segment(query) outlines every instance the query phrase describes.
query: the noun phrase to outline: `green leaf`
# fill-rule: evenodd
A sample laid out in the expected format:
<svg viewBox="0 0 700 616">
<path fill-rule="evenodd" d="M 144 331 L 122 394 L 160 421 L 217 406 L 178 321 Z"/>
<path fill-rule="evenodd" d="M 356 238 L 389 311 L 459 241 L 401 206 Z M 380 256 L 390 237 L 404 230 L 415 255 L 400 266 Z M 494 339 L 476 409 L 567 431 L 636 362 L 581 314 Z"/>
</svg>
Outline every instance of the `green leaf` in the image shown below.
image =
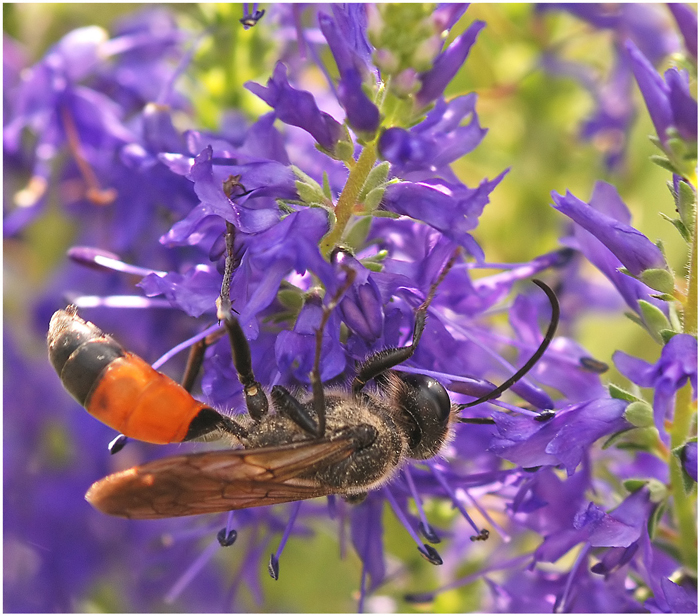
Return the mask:
<svg viewBox="0 0 700 616">
<path fill-rule="evenodd" d="M 384 185 L 379 187 L 375 188 L 369 192 L 364 200 L 365 209 L 369 212 L 374 212 L 379 206 L 383 198 L 385 191 Z"/>
<path fill-rule="evenodd" d="M 647 330 L 658 343 L 663 343 L 663 339 L 660 334 L 661 330 L 671 329 L 671 326 L 665 314 L 658 308 L 652 304 L 644 300 L 638 300 L 643 319 Z"/>
<path fill-rule="evenodd" d="M 690 235 L 690 230 L 694 228 L 697 212 L 697 197 L 691 186 L 682 180 L 679 184 L 678 198 L 676 203 L 680 218 L 685 228 L 688 229 Z"/>
<path fill-rule="evenodd" d="M 652 155 L 650 158 L 651 161 L 664 169 L 672 173 L 677 173 L 675 166 L 671 163 L 667 157 L 658 155 Z"/>
<path fill-rule="evenodd" d="M 362 217 L 358 217 L 356 221 L 345 234 L 344 243 L 354 251 L 356 251 L 364 245 L 371 226 L 372 219 L 369 215 Z"/>
<path fill-rule="evenodd" d="M 390 163 L 384 161 L 372 168 L 367 177 L 358 198 L 358 202 L 365 202 L 366 198 L 371 191 L 379 187 L 385 188 L 384 183 L 385 185 L 390 168 Z"/>
<path fill-rule="evenodd" d="M 603 447 L 605 450 L 614 444 L 618 449 L 627 449 L 637 451 L 650 451 L 655 447 L 658 442 L 659 435 L 655 427 L 649 427 L 645 428 L 638 428 L 626 429 L 616 433 L 607 439 Z"/>
<path fill-rule="evenodd" d="M 612 383 L 608 383 L 608 389 L 610 394 L 612 398 L 625 400 L 630 402 L 634 402 L 639 400 L 639 398 L 631 393 L 627 391 Z"/>
<path fill-rule="evenodd" d="M 378 272 L 383 269 L 383 261 L 388 257 L 388 251 L 384 249 L 379 251 L 371 257 L 359 260 L 365 267 L 371 271 Z"/>
<path fill-rule="evenodd" d="M 629 479 L 624 481 L 623 482 L 623 486 L 629 493 L 633 493 L 644 487 L 647 483 L 647 480 L 641 479 Z"/>
<path fill-rule="evenodd" d="M 333 153 L 333 157 L 339 160 L 347 162 L 353 160 L 354 146 L 352 142 L 343 140 L 338 142 Z"/>
<path fill-rule="evenodd" d="M 654 509 L 649 519 L 648 524 L 648 531 L 650 539 L 653 540 L 655 539 L 658 526 L 666 510 L 666 503 L 662 503 L 662 504 Z"/>
<path fill-rule="evenodd" d="M 626 448 L 624 442 L 627 436 L 630 432 L 634 432 L 636 430 L 628 429 L 627 428 L 614 433 L 608 437 L 602 446 L 603 450 L 607 449 L 614 445 L 620 448 Z"/>
<path fill-rule="evenodd" d="M 368 262 L 364 264 L 367 269 L 373 272 L 381 272 L 383 268 L 384 267 L 380 264 L 375 262 Z"/>
<path fill-rule="evenodd" d="M 660 212 L 661 217 L 667 221 L 674 225 L 674 226 L 680 234 L 686 243 L 690 243 L 692 238 L 690 232 L 684 223 L 679 219 L 673 219 L 666 215 Z"/>
<path fill-rule="evenodd" d="M 639 277 L 643 283 L 653 289 L 663 293 L 672 294 L 675 287 L 674 275 L 666 269 L 656 268 L 644 270 Z"/>
<path fill-rule="evenodd" d="M 661 336 L 664 343 L 665 345 L 669 342 L 671 338 L 672 338 L 679 333 L 678 332 L 674 330 L 668 329 L 664 329 L 659 332 Z"/>
<path fill-rule="evenodd" d="M 672 160 L 680 160 L 685 156 L 686 146 L 684 140 L 679 137 L 677 131 L 668 131 L 669 136 L 666 141 L 666 149 L 670 151 Z"/>
<path fill-rule="evenodd" d="M 322 192 L 321 187 L 313 178 L 302 171 L 298 166 L 292 165 L 291 168 L 293 172 L 298 179 L 304 183 L 314 187 L 320 192 Z"/>
<path fill-rule="evenodd" d="M 325 170 L 323 173 L 323 188 L 322 188 L 324 196 L 328 199 L 329 202 L 333 203 L 332 193 L 327 172 Z"/>
<path fill-rule="evenodd" d="M 325 197 L 319 185 L 313 186 L 300 181 L 296 181 L 295 184 L 296 189 L 300 197 L 305 204 L 310 205 L 325 202 Z"/>
<path fill-rule="evenodd" d="M 650 494 L 650 500 L 654 503 L 660 503 L 668 497 L 668 488 L 661 481 L 654 479 L 631 478 L 623 481 L 623 485 L 631 494 L 647 486 Z"/>
<path fill-rule="evenodd" d="M 296 312 L 300 311 L 303 305 L 303 297 L 298 289 L 294 290 L 290 289 L 284 290 L 285 289 L 278 291 L 277 298 L 284 307 Z"/>
<path fill-rule="evenodd" d="M 650 296 L 655 299 L 658 299 L 665 302 L 671 302 L 675 301 L 676 298 L 672 295 L 664 293 L 659 293 L 657 294 L 651 294 Z"/>
<path fill-rule="evenodd" d="M 625 316 L 636 324 L 645 329 L 646 329 L 646 327 L 644 323 L 640 317 L 635 313 L 630 312 L 625 310 L 624 314 Z"/>
<path fill-rule="evenodd" d="M 290 214 L 296 211 L 293 207 L 292 207 L 286 202 L 278 198 L 277 203 L 277 204 L 279 208 L 283 215 L 288 214 Z M 292 203 L 294 202 L 289 202 Z"/>
</svg>

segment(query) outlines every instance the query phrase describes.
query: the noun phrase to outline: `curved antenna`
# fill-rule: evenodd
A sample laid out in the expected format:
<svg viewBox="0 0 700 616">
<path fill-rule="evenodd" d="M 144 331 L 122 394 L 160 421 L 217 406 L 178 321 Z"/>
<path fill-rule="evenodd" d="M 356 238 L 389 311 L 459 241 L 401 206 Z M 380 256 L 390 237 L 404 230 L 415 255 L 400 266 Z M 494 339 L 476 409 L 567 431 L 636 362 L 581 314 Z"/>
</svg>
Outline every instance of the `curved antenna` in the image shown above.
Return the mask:
<svg viewBox="0 0 700 616">
<path fill-rule="evenodd" d="M 546 333 L 542 342 L 535 352 L 521 368 L 506 381 L 487 394 L 476 400 L 463 404 L 457 405 L 457 410 L 461 410 L 495 398 L 508 389 L 519 380 L 535 365 L 545 352 L 553 338 L 559 322 L 560 314 L 560 308 L 558 300 L 551 288 L 543 282 L 537 279 L 533 279 L 533 282 L 543 290 L 549 299 L 552 311 L 550 323 Z M 469 423 L 467 419 L 464 423 Z"/>
</svg>

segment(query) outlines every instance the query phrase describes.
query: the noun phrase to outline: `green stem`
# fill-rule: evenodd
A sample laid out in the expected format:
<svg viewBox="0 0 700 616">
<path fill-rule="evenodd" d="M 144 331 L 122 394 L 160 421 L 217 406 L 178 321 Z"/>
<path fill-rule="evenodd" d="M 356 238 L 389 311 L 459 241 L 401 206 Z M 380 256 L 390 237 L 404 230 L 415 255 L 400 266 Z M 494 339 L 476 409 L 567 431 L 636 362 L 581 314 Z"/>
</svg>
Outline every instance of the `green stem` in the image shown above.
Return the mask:
<svg viewBox="0 0 700 616">
<path fill-rule="evenodd" d="M 352 214 L 359 195 L 368 175 L 373 167 L 377 157 L 375 144 L 371 143 L 365 146 L 355 164 L 351 167 L 346 184 L 339 198 L 335 208 L 336 221 L 334 226 L 321 242 L 320 247 L 322 254 L 327 257 L 335 246 L 339 243 Z"/>
<path fill-rule="evenodd" d="M 670 474 L 673 499 L 673 509 L 678 531 L 678 547 L 682 563 L 688 571 L 697 572 L 697 534 L 696 517 L 697 490 L 686 493 L 681 462 L 677 456 L 670 454 Z M 685 444 L 691 435 L 697 405 L 693 403 L 691 383 L 687 383 L 676 395 L 673 425 L 670 432 L 672 450 Z M 683 309 L 683 332 L 692 335 L 697 333 L 697 247 L 698 239 L 696 214 L 690 255 L 687 296 Z"/>
<path fill-rule="evenodd" d="M 698 282 L 697 262 L 698 256 L 698 238 L 697 203 L 696 206 L 696 214 L 694 224 L 693 237 L 689 265 L 687 298 L 684 308 L 683 329 L 684 333 L 695 335 L 697 332 L 697 326 Z"/>
<path fill-rule="evenodd" d="M 693 490 L 687 493 L 684 486 L 682 465 L 677 455 L 670 455 L 670 466 L 671 488 L 673 496 L 673 510 L 678 532 L 677 545 L 681 558 L 681 562 L 686 569 L 691 572 L 697 572 L 697 541 L 696 512 L 697 491 Z M 694 415 L 691 384 L 689 383 L 677 393 L 673 426 L 671 433 L 671 445 L 672 449 L 683 445 L 687 439 Z"/>
</svg>

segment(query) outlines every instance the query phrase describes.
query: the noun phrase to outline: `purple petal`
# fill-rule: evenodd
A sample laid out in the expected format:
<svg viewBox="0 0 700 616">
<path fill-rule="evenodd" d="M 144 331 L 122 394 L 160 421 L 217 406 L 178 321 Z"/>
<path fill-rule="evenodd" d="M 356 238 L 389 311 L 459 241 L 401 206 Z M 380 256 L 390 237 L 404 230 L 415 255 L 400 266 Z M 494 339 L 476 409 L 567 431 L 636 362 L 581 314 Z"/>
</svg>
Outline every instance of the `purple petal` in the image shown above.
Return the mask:
<svg viewBox="0 0 700 616">
<path fill-rule="evenodd" d="M 351 534 L 353 546 L 363 563 L 365 569 L 371 580 L 370 589 L 376 588 L 383 580 L 385 576 L 385 569 L 383 543 L 383 535 L 382 512 L 383 499 L 370 495 L 363 503 L 351 509 Z"/>
<path fill-rule="evenodd" d="M 683 449 L 681 454 L 681 458 L 683 465 L 683 467 L 688 475 L 697 483 L 698 473 L 698 446 L 697 441 L 693 441 L 686 444 Z"/>
<path fill-rule="evenodd" d="M 616 351 L 613 355 L 613 361 L 618 370 L 627 378 L 631 381 L 643 387 L 652 387 L 654 382 L 654 366 L 645 361 L 627 354 L 622 351 Z"/>
<path fill-rule="evenodd" d="M 278 62 L 276 66 L 272 77 L 268 80 L 267 87 L 251 82 L 246 82 L 245 87 L 263 100 L 274 109 L 278 118 L 285 123 L 302 128 L 312 135 L 325 150 L 332 152 L 336 143 L 343 137 L 343 130 L 341 125 L 325 112 L 321 112 L 316 103 L 314 97 L 310 92 L 293 88 L 287 80 L 287 69 L 283 63 Z"/>
<path fill-rule="evenodd" d="M 672 2 L 667 4 L 670 11 L 674 17 L 684 40 L 685 46 L 692 56 L 697 60 L 698 34 L 698 19 L 697 12 L 692 9 L 688 4 Z"/>
<path fill-rule="evenodd" d="M 555 203 L 554 207 L 566 215 L 583 228 L 592 234 L 608 248 L 633 275 L 638 275 L 646 269 L 666 267 L 665 260 L 659 248 L 641 233 L 629 225 L 618 222 L 615 218 L 599 212 L 567 191 L 566 197 L 553 192 L 552 196 Z M 608 196 L 616 195 L 613 187 L 609 187 Z M 605 185 L 599 181 L 596 187 Z M 598 197 L 603 191 L 598 190 Z"/>
<path fill-rule="evenodd" d="M 473 93 L 453 99 L 448 103 L 440 98 L 425 120 L 410 130 L 397 127 L 392 127 L 383 132 L 378 143 L 378 149 L 382 157 L 392 163 L 392 170 L 396 175 L 405 177 L 407 173 L 420 169 L 431 170 L 445 166 L 472 151 L 480 144 L 488 130 L 480 127 L 475 109 L 476 97 Z M 472 117 L 467 125 L 461 126 L 462 121 L 468 116 Z"/>
<path fill-rule="evenodd" d="M 669 88 L 669 97 L 673 118 L 673 123 L 679 132 L 682 138 L 688 141 L 697 142 L 698 126 L 698 103 L 691 95 L 689 89 L 688 74 L 684 71 L 680 71 L 674 67 L 666 71 L 664 76 Z"/>
<path fill-rule="evenodd" d="M 631 41 L 627 41 L 625 45 L 630 58 L 632 70 L 642 94 L 659 139 L 665 144 L 666 140 L 666 131 L 673 125 L 673 114 L 669 100 L 669 90 L 668 86 L 652 65 L 636 46 Z"/>
<path fill-rule="evenodd" d="M 349 16 L 343 20 L 346 29 L 342 29 L 337 21 L 324 13 L 319 13 L 318 17 L 321 30 L 327 41 L 339 70 L 338 98 L 347 115 L 348 124 L 357 132 L 371 139 L 379 126 L 380 118 L 379 110 L 363 90 L 364 77 L 370 73 L 367 63 L 350 45 L 353 40 L 364 51 L 369 48 L 369 44 L 363 36 L 366 30 L 366 13 L 356 10 L 351 13 L 352 17 L 363 18 L 364 27 Z M 342 9 L 334 7 L 334 15 L 343 14 Z"/>
<path fill-rule="evenodd" d="M 416 96 L 416 101 L 419 107 L 424 107 L 442 95 L 446 87 L 454 77 L 465 61 L 473 44 L 479 32 L 486 26 L 485 22 L 475 20 L 465 32 L 455 39 L 451 45 L 437 57 L 432 68 L 419 76 L 422 86 Z"/>
<path fill-rule="evenodd" d="M 571 476 L 593 442 L 604 436 L 618 431 L 628 426 L 622 415 L 628 402 L 606 398 L 575 405 L 558 412 L 554 418 L 542 424 L 529 418 L 521 417 L 508 417 L 496 412 L 494 419 L 498 428 L 498 433 L 489 446 L 489 450 L 514 463 L 526 468 L 545 465 L 563 465 Z"/>
</svg>

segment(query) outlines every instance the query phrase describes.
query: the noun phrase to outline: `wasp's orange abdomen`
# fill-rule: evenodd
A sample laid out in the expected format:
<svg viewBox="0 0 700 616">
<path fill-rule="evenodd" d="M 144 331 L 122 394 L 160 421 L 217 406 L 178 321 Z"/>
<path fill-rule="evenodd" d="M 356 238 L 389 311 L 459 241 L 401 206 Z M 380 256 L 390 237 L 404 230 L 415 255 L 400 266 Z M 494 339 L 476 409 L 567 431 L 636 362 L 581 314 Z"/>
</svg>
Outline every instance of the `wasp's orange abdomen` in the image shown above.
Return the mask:
<svg viewBox="0 0 700 616">
<path fill-rule="evenodd" d="M 126 351 L 121 345 L 94 325 L 80 318 L 75 307 L 70 306 L 65 310 L 59 310 L 52 317 L 47 338 L 50 360 L 59 375 L 64 386 L 75 399 L 100 421 L 129 437 L 148 442 L 162 444 L 189 440 L 207 433 L 220 417 L 218 413 L 195 399 L 182 387 L 170 378 L 155 370 L 138 356 Z"/>
</svg>

